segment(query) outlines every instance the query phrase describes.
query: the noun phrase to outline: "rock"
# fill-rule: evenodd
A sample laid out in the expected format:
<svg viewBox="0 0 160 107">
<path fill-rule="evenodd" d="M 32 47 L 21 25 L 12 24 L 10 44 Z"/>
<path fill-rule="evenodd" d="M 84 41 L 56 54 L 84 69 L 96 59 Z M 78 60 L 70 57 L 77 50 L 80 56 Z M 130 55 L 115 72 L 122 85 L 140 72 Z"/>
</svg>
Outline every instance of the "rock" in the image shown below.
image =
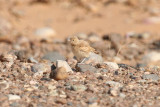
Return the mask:
<svg viewBox="0 0 160 107">
<path fill-rule="evenodd" d="M 87 59 L 86 57 L 84 63 L 89 64 L 90 63 L 94 63 L 94 64 L 98 63 L 102 63 L 103 61 L 103 60 L 102 56 L 99 55 L 91 52 L 89 57 Z"/>
<path fill-rule="evenodd" d="M 46 64 L 40 63 L 36 64 L 35 63 L 32 67 L 31 65 L 31 71 L 35 73 L 38 72 L 45 72 L 49 70 L 50 72 L 49 68 L 50 70 L 50 66 Z"/>
<path fill-rule="evenodd" d="M 57 90 L 51 90 L 48 94 L 51 96 L 58 96 L 59 95 Z"/>
<path fill-rule="evenodd" d="M 117 89 L 118 88 L 123 87 L 121 86 L 123 85 L 118 82 L 112 81 L 108 81 L 107 80 L 106 85 L 110 85 L 109 86 Z"/>
<path fill-rule="evenodd" d="M 125 94 L 121 93 L 118 95 L 122 98 L 125 98 L 127 96 Z"/>
<path fill-rule="evenodd" d="M 9 83 L 8 85 L 7 81 L 0 81 L 0 90 L 4 90 L 8 88 L 9 88 Z"/>
<path fill-rule="evenodd" d="M 71 86 L 71 90 L 78 91 L 83 91 L 87 90 L 87 87 L 84 85 L 80 85 L 82 84 L 78 85 L 73 85 Z"/>
<path fill-rule="evenodd" d="M 110 89 L 109 92 L 112 96 L 118 96 L 118 94 L 119 94 L 117 89 Z"/>
<path fill-rule="evenodd" d="M 106 69 L 102 69 L 101 72 L 108 72 L 108 70 Z"/>
<path fill-rule="evenodd" d="M 16 95 L 9 94 L 8 96 L 9 100 L 20 100 L 21 99 L 20 96 Z"/>
<path fill-rule="evenodd" d="M 0 36 L 4 36 L 9 34 L 11 32 L 12 28 L 12 27 L 11 23 L 7 20 L 1 17 L 0 18 Z"/>
<path fill-rule="evenodd" d="M 154 81 L 158 81 L 159 80 L 159 76 L 156 74 L 145 74 L 141 77 L 144 79 L 148 79 L 146 80 L 150 79 Z"/>
<path fill-rule="evenodd" d="M 149 62 L 153 62 L 160 61 L 160 53 L 155 51 L 154 51 L 147 53 L 142 59 L 143 61 L 148 63 Z"/>
<path fill-rule="evenodd" d="M 35 31 L 35 35 L 41 39 L 45 39 L 48 38 L 53 37 L 57 34 L 56 33 L 52 28 L 48 27 L 45 27 L 38 29 Z"/>
<path fill-rule="evenodd" d="M 13 54 L 6 53 L 8 54 L 4 54 L 0 55 L 0 60 L 3 62 L 14 62 L 17 58 L 18 57 Z"/>
<path fill-rule="evenodd" d="M 117 63 L 111 62 L 105 62 L 103 63 L 107 65 L 107 69 L 114 70 L 120 69 L 119 68 L 119 67 Z"/>
<path fill-rule="evenodd" d="M 33 63 L 37 63 L 39 62 L 32 57 L 31 56 L 28 60 L 29 62 Z"/>
<path fill-rule="evenodd" d="M 57 60 L 56 63 L 56 67 L 59 68 L 60 67 L 64 67 L 67 73 L 68 72 L 73 72 L 71 68 L 66 61 L 61 60 Z"/>
<path fill-rule="evenodd" d="M 14 53 L 17 57 L 17 59 L 23 62 L 27 60 L 27 52 L 25 51 L 17 51 Z"/>
<path fill-rule="evenodd" d="M 80 72 L 86 72 L 87 71 L 96 72 L 98 70 L 96 68 L 88 64 L 77 63 L 79 64 L 76 65 L 76 69 Z"/>
<path fill-rule="evenodd" d="M 81 40 L 86 40 L 88 36 L 86 35 L 88 34 L 83 33 L 79 33 L 74 36 L 76 36 Z"/>
<path fill-rule="evenodd" d="M 58 60 L 63 60 L 67 59 L 58 52 L 50 52 L 46 54 L 41 58 L 44 59 L 48 60 L 52 62 L 56 62 Z"/>
<path fill-rule="evenodd" d="M 51 77 L 56 80 L 63 80 L 68 78 L 69 76 L 68 72 L 66 71 L 65 67 L 58 67 L 56 70 L 52 71 Z"/>
<path fill-rule="evenodd" d="M 93 33 L 89 34 L 88 40 L 91 42 L 98 42 L 102 40 L 103 39 L 99 38 L 101 37 L 96 34 Z"/>
<path fill-rule="evenodd" d="M 44 72 L 45 73 L 51 71 L 51 66 L 48 64 L 40 63 L 36 63 L 38 64 L 33 64 L 35 65 L 31 66 L 31 71 L 34 72 L 34 76 L 33 77 L 37 78 L 38 77 L 42 78 Z"/>
</svg>

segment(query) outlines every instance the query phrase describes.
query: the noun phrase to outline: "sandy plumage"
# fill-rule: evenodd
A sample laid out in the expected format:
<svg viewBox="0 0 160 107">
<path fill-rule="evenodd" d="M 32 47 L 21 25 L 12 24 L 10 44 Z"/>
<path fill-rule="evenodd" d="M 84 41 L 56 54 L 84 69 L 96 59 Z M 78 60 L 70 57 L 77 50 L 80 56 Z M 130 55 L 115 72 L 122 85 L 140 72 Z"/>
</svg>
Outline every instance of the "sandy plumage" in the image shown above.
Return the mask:
<svg viewBox="0 0 160 107">
<path fill-rule="evenodd" d="M 78 61 L 80 61 L 87 57 L 89 57 L 89 56 L 91 52 L 96 53 L 97 53 L 95 49 L 90 46 L 89 43 L 83 40 L 79 40 L 76 36 L 74 36 L 70 38 L 70 42 L 73 54 L 74 54 Z"/>
</svg>

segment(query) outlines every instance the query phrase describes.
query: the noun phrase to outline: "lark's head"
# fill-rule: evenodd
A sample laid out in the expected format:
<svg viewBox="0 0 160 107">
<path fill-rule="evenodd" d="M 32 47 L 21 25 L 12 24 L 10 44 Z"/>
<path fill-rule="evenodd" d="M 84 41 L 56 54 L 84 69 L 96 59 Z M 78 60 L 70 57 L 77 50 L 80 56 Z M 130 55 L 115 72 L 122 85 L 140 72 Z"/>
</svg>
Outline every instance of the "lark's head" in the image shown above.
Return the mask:
<svg viewBox="0 0 160 107">
<path fill-rule="evenodd" d="M 70 41 L 71 45 L 76 45 L 80 42 L 79 41 L 78 37 L 74 36 L 70 38 Z"/>
</svg>

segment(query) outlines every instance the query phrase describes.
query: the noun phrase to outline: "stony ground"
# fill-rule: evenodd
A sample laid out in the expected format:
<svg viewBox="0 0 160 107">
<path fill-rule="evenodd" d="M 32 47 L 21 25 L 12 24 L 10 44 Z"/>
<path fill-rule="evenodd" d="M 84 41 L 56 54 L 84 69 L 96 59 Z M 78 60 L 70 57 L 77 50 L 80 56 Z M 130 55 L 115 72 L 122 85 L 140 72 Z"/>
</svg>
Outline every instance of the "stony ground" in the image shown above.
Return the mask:
<svg viewBox="0 0 160 107">
<path fill-rule="evenodd" d="M 149 0 L 151 3 L 143 2 L 139 2 L 136 0 L 103 0 L 99 1 L 93 0 L 93 4 L 87 2 L 82 0 L 78 2 L 71 0 L 65 2 L 61 1 L 43 0 L 30 0 L 22 2 L 21 0 L 8 1 L 7 5 L 5 0 L 2 0 L 0 5 L 3 11 L 0 11 L 0 72 L 0 106 L 3 107 L 80 107 L 151 107 L 149 106 L 160 107 L 159 99 L 160 101 L 160 66 L 160 34 L 158 26 L 160 22 L 159 15 L 158 0 Z M 83 31 L 83 23 L 87 20 L 93 20 L 89 23 L 96 19 L 91 19 L 88 17 L 102 17 L 102 20 L 105 21 L 97 9 L 98 6 L 105 8 L 101 5 L 114 6 L 122 5 L 116 8 L 123 8 L 128 9 L 139 15 L 136 11 L 145 13 L 138 18 L 133 16 L 131 19 L 130 26 L 136 19 L 140 27 L 136 29 L 137 24 L 132 24 L 135 28 L 133 33 L 127 27 L 126 31 L 122 22 L 117 22 L 118 27 L 107 27 L 99 28 L 102 30 L 97 30 L 99 27 L 93 27 L 92 24 L 84 28 L 88 30 L 80 33 L 78 32 Z M 33 13 L 29 13 L 30 8 L 36 8 L 33 6 L 42 5 L 55 8 L 52 4 L 56 4 L 68 9 L 82 9 L 84 14 L 90 14 L 85 17 L 77 16 L 79 17 L 71 17 L 78 25 L 72 24 L 68 22 L 67 25 L 70 25 L 74 28 L 62 31 L 59 26 L 63 24 L 66 28 L 63 19 L 59 19 L 61 12 L 57 15 L 56 20 L 58 19 L 60 23 L 54 30 L 51 26 L 40 27 L 42 23 L 37 24 L 42 18 L 38 19 L 37 23 L 32 15 L 30 19 L 27 15 L 30 14 L 34 15 Z M 69 35 L 73 35 L 77 36 L 82 40 L 89 42 L 91 46 L 95 48 L 103 59 L 103 61 L 96 59 L 96 56 L 93 56 L 98 63 L 78 63 L 73 54 L 68 39 Z M 148 18 L 146 23 L 151 25 L 148 27 L 139 22 L 139 18 L 145 19 L 147 15 L 154 19 Z M 25 12 L 18 9 L 20 7 L 28 12 Z M 40 7 L 43 14 L 44 12 L 44 7 Z M 63 9 L 66 14 L 68 10 Z M 74 14 L 75 10 L 70 12 Z M 122 25 L 122 29 L 116 30 L 121 27 Z M 45 15 L 49 19 L 48 14 Z M 116 23 L 111 23 L 112 26 Z M 126 17 L 127 16 L 123 16 L 122 19 Z M 107 31 L 104 29 L 109 28 Z M 30 21 L 26 21 L 27 18 Z M 35 21 L 35 24 L 31 25 Z M 90 32 L 90 26 L 92 30 Z"/>
</svg>

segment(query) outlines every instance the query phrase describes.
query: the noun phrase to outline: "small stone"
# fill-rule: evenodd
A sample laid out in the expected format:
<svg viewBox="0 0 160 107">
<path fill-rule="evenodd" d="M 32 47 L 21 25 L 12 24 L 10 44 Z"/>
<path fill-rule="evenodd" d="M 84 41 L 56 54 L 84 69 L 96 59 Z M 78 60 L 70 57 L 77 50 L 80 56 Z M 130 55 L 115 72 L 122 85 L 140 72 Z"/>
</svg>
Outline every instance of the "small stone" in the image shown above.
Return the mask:
<svg viewBox="0 0 160 107">
<path fill-rule="evenodd" d="M 88 64 L 91 63 L 96 63 L 94 64 L 98 63 L 102 63 L 103 61 L 103 60 L 102 56 L 99 55 L 91 52 L 89 57 L 85 59 L 84 63 Z"/>
<path fill-rule="evenodd" d="M 51 96 L 58 96 L 59 95 L 57 90 L 51 90 L 48 94 Z"/>
<path fill-rule="evenodd" d="M 144 79 L 148 79 L 146 80 L 150 79 L 154 81 L 158 81 L 159 80 L 159 76 L 156 74 L 145 74 L 141 77 Z"/>
<path fill-rule="evenodd" d="M 88 88 L 84 85 L 80 85 L 82 84 L 78 85 L 73 85 L 71 86 L 71 90 L 78 91 L 84 91 Z"/>
<path fill-rule="evenodd" d="M 76 65 L 76 69 L 80 72 L 86 72 L 87 71 L 96 72 L 98 70 L 96 68 L 88 64 L 77 63 L 79 64 Z"/>
<path fill-rule="evenodd" d="M 121 93 L 118 95 L 122 98 L 125 98 L 127 96 L 125 94 Z"/>
<path fill-rule="evenodd" d="M 98 42 L 102 40 L 103 39 L 99 38 L 101 37 L 96 34 L 93 33 L 89 34 L 88 40 L 91 42 Z"/>
<path fill-rule="evenodd" d="M 65 60 L 67 59 L 58 52 L 50 52 L 46 54 L 41 58 L 44 59 L 48 60 L 52 62 L 56 62 L 58 60 Z"/>
<path fill-rule="evenodd" d="M 67 103 L 66 99 L 60 99 L 56 100 L 56 103 L 65 104 Z"/>
<path fill-rule="evenodd" d="M 20 100 L 21 99 L 20 96 L 16 95 L 9 94 L 8 96 L 9 100 Z"/>
<path fill-rule="evenodd" d="M 106 69 L 102 69 L 101 72 L 108 72 L 108 70 Z"/>
<path fill-rule="evenodd" d="M 7 81 L 0 81 L 0 90 L 4 90 L 8 88 L 9 88 L 9 83 L 8 85 Z"/>
<path fill-rule="evenodd" d="M 53 71 L 51 75 L 52 75 L 52 77 L 56 80 L 63 80 L 68 78 L 69 76 L 69 75 L 65 68 L 64 67 L 60 67 L 58 68 L 54 71 Z"/>
<path fill-rule="evenodd" d="M 3 62 L 13 62 L 18 58 L 13 54 L 6 53 L 8 54 L 4 54 L 0 55 L 0 60 Z"/>
<path fill-rule="evenodd" d="M 33 63 L 37 63 L 39 62 L 32 57 L 31 56 L 28 60 L 29 62 Z"/>
<path fill-rule="evenodd" d="M 36 77 L 42 78 L 43 74 L 43 73 L 47 73 L 47 72 L 51 71 L 51 68 L 49 64 L 37 63 L 38 64 L 33 64 L 35 65 L 31 66 L 31 71 L 34 72 L 34 76 L 32 77 L 38 78 Z"/>
<path fill-rule="evenodd" d="M 153 52 L 150 52 L 143 57 L 142 60 L 145 62 L 153 62 L 160 61 L 160 53 L 155 51 L 151 51 Z"/>
<path fill-rule="evenodd" d="M 59 68 L 60 67 L 64 67 L 67 73 L 68 72 L 73 72 L 71 68 L 66 61 L 61 60 L 57 60 L 56 63 L 56 67 Z"/>
<path fill-rule="evenodd" d="M 46 64 L 40 63 L 36 64 L 35 63 L 32 67 L 31 65 L 31 71 L 35 73 L 38 72 L 45 72 L 50 71 L 49 68 L 50 66 Z"/>
<path fill-rule="evenodd" d="M 88 34 L 83 33 L 79 33 L 74 36 L 76 36 L 81 40 L 86 40 L 88 36 L 86 35 Z"/>
<path fill-rule="evenodd" d="M 56 33 L 52 28 L 48 27 L 44 27 L 44 28 L 37 29 L 35 32 L 35 35 L 41 39 L 45 39 L 48 38 L 53 37 L 57 34 Z"/>
<path fill-rule="evenodd" d="M 112 81 L 108 81 L 107 80 L 106 85 L 108 85 L 112 87 L 116 88 L 123 87 L 121 86 L 123 85 L 118 82 Z"/>
<path fill-rule="evenodd" d="M 116 89 L 110 89 L 109 93 L 113 96 L 118 96 L 118 90 Z"/>
<path fill-rule="evenodd" d="M 117 63 L 111 62 L 104 62 L 104 64 L 106 64 L 108 69 L 112 70 L 116 70 L 120 68 L 119 67 Z"/>
</svg>

